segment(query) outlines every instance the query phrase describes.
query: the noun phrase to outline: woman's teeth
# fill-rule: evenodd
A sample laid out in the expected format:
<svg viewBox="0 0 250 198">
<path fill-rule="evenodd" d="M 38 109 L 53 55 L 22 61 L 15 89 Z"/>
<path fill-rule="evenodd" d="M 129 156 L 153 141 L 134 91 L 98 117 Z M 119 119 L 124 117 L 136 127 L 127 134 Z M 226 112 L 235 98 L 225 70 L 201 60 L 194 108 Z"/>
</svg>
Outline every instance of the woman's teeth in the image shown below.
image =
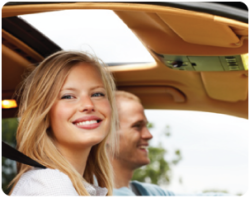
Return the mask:
<svg viewBox="0 0 250 198">
<path fill-rule="evenodd" d="M 139 148 L 143 149 L 147 149 L 147 146 L 140 146 Z"/>
<path fill-rule="evenodd" d="M 85 121 L 76 123 L 77 126 L 87 125 L 97 123 L 97 120 L 91 120 L 89 121 Z"/>
</svg>

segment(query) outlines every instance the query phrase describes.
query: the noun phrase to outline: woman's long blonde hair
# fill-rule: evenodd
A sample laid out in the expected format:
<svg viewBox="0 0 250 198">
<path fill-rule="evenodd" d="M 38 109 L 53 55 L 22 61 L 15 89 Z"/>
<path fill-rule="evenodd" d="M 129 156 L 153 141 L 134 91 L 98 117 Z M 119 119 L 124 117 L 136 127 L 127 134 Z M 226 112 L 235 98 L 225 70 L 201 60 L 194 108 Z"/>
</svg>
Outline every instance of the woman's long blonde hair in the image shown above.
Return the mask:
<svg viewBox="0 0 250 198">
<path fill-rule="evenodd" d="M 106 142 L 109 138 L 109 146 L 114 153 L 116 141 L 116 130 L 118 125 L 118 121 L 114 95 L 115 91 L 115 84 L 112 76 L 104 65 L 100 63 L 100 60 L 92 56 L 85 53 L 70 51 L 60 51 L 53 54 L 48 57 L 38 65 L 24 81 L 21 88 L 20 106 L 18 116 L 20 119 L 16 135 L 17 145 L 17 149 L 34 160 L 47 167 L 48 168 L 57 169 L 68 175 L 79 195 L 89 195 L 83 184 L 83 178 L 88 182 L 92 184 L 94 183 L 94 175 L 100 187 L 105 187 L 109 190 L 107 195 L 112 195 L 113 183 L 113 178 L 111 166 L 106 149 Z M 99 70 L 104 84 L 111 107 L 112 113 L 110 130 L 107 137 L 100 143 L 92 147 L 86 165 L 84 175 L 80 175 L 58 150 L 53 143 L 50 129 L 49 112 L 59 94 L 60 90 L 72 67 L 79 63 L 86 63 L 91 65 Z M 23 173 L 32 168 L 26 164 L 17 163 L 18 173 L 11 183 L 15 185 Z"/>
</svg>

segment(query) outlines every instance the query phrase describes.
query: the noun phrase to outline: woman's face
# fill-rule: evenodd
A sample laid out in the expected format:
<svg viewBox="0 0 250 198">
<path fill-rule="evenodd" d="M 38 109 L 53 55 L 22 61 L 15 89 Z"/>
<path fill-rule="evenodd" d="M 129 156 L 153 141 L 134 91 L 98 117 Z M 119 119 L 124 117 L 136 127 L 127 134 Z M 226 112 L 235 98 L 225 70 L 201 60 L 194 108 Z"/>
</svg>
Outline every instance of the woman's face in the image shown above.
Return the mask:
<svg viewBox="0 0 250 198">
<path fill-rule="evenodd" d="M 96 67 L 84 63 L 80 63 L 72 68 L 61 89 L 57 99 L 50 111 L 50 120 L 56 146 L 60 148 L 89 148 L 101 142 L 107 135 L 110 129 L 111 115 L 111 108 L 104 85 L 102 81 L 100 73 Z"/>
</svg>

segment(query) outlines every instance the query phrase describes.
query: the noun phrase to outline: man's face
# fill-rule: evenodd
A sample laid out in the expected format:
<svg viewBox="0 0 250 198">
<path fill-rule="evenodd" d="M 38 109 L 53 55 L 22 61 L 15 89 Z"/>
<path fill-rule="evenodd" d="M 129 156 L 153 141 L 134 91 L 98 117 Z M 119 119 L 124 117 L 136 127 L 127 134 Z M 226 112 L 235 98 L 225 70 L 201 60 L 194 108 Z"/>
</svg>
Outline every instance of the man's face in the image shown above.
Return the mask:
<svg viewBox="0 0 250 198">
<path fill-rule="evenodd" d="M 119 153 L 115 157 L 117 160 L 133 169 L 135 169 L 147 164 L 151 162 L 148 157 L 148 151 L 147 149 L 148 145 L 148 141 L 153 137 L 149 131 L 147 127 L 147 119 L 144 113 L 143 106 L 138 102 L 126 99 L 118 99 L 120 126 L 119 135 L 120 139 L 119 148 Z"/>
</svg>

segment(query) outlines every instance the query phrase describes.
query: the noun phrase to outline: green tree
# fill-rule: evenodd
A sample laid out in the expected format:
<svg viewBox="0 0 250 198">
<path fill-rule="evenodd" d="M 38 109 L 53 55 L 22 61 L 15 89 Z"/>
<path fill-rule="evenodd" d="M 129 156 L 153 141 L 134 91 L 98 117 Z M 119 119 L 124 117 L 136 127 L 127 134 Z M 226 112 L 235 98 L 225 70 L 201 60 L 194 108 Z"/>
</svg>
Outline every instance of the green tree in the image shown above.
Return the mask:
<svg viewBox="0 0 250 198">
<path fill-rule="evenodd" d="M 8 186 L 12 179 L 15 177 L 16 173 L 16 163 L 13 161 L 2 157 L 2 188 L 5 194 L 8 194 L 10 190 L 10 188 L 8 188 Z M 16 143 L 15 135 L 18 124 L 18 120 L 16 118 L 12 118 L 10 119 L 3 119 L 2 122 L 2 140 L 12 146 L 15 147 Z"/>
<path fill-rule="evenodd" d="M 170 160 L 166 160 L 165 156 L 169 153 L 166 149 L 162 147 L 162 143 L 163 142 L 159 141 L 159 147 L 157 147 L 149 146 L 149 154 L 150 164 L 147 165 L 135 170 L 132 180 L 135 180 L 143 182 L 147 182 L 159 185 L 165 184 L 169 184 L 171 179 L 172 167 L 177 164 L 182 159 L 181 152 L 179 149 L 175 150 L 174 157 Z M 166 138 L 170 137 L 171 135 L 169 126 L 166 126 L 166 128 L 163 134 Z M 149 129 L 154 127 L 154 123 L 149 123 L 148 126 Z"/>
</svg>

